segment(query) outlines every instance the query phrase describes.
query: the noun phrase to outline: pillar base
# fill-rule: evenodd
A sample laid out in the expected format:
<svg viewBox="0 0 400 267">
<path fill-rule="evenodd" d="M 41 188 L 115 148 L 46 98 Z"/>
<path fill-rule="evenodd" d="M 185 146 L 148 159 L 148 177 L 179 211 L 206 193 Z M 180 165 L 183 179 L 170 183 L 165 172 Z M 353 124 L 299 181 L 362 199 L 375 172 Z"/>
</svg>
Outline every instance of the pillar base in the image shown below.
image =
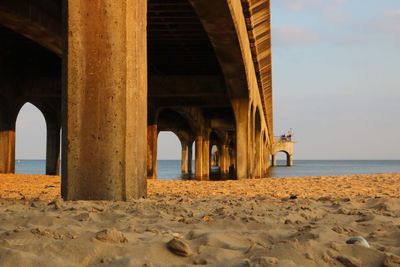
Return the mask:
<svg viewBox="0 0 400 267">
<path fill-rule="evenodd" d="M 5 131 L 0 131 L 0 173 L 11 174 L 11 173 L 15 173 L 15 130 L 3 130 Z"/>
</svg>

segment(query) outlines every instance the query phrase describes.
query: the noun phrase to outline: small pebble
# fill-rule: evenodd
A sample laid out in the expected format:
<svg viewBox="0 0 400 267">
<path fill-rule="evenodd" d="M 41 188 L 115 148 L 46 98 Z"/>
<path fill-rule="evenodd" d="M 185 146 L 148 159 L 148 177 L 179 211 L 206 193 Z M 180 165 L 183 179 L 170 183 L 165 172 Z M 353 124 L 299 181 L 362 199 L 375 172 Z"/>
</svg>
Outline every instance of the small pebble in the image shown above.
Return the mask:
<svg viewBox="0 0 400 267">
<path fill-rule="evenodd" d="M 370 246 L 368 242 L 367 243 L 366 239 L 360 236 L 355 236 L 357 237 L 352 237 L 345 242 L 348 244 L 355 244 L 369 248 L 370 248 Z"/>
<path fill-rule="evenodd" d="M 104 242 L 115 243 L 126 243 L 128 242 L 127 238 L 123 235 L 123 233 L 114 229 L 106 229 L 96 233 L 96 234 L 95 238 L 100 241 Z"/>
<path fill-rule="evenodd" d="M 173 253 L 179 256 L 186 257 L 190 256 L 192 253 L 190 246 L 181 238 L 175 237 L 167 243 L 167 248 Z"/>
</svg>

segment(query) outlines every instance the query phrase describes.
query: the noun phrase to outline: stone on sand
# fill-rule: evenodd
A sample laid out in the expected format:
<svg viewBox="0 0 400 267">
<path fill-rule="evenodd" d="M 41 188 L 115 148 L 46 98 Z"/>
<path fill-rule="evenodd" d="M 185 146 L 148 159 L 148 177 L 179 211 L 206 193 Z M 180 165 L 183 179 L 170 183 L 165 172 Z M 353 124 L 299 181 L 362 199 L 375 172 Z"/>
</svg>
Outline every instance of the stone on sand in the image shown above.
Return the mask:
<svg viewBox="0 0 400 267">
<path fill-rule="evenodd" d="M 175 237 L 167 243 L 167 248 L 173 253 L 179 256 L 186 257 L 192 255 L 192 251 L 188 243 L 186 243 L 183 239 L 178 237 Z"/>
<path fill-rule="evenodd" d="M 360 236 L 355 236 L 357 237 L 352 237 L 345 242 L 348 244 L 355 244 L 368 248 L 370 248 L 370 246 L 366 239 Z"/>
<path fill-rule="evenodd" d="M 123 233 L 114 229 L 107 229 L 97 232 L 95 238 L 100 241 L 104 242 L 115 243 L 126 243 L 128 242 L 127 238 L 123 235 Z"/>
</svg>

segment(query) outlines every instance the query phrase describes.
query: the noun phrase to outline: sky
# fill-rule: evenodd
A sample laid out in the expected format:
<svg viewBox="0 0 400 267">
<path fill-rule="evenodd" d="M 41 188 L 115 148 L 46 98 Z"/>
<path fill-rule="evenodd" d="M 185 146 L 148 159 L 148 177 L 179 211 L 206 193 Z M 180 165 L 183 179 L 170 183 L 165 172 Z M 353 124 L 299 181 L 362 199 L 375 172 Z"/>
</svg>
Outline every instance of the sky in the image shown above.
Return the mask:
<svg viewBox="0 0 400 267">
<path fill-rule="evenodd" d="M 297 142 L 295 146 L 295 159 L 400 159 L 400 61 L 400 0 L 271 0 L 273 55 L 274 133 L 278 136 L 292 128 Z M 17 120 L 17 139 L 16 158 L 21 159 L 45 159 L 45 123 L 43 117 L 37 109 L 28 103 L 23 107 Z M 159 133 L 158 159 L 180 159 L 180 145 L 177 137 L 170 133 Z"/>
</svg>

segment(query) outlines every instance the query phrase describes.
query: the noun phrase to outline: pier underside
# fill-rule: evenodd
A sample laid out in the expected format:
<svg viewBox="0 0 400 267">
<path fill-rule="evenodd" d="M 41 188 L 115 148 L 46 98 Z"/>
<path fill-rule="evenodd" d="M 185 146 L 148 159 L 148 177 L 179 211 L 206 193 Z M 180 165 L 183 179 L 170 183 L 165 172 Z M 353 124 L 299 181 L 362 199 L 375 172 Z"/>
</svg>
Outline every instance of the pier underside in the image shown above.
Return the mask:
<svg viewBox="0 0 400 267">
<path fill-rule="evenodd" d="M 270 164 L 269 158 L 274 140 L 272 134 L 272 104 L 269 11 L 269 1 L 197 0 L 145 0 L 83 1 L 18 0 L 0 2 L 0 173 L 11 173 L 15 171 L 15 122 L 21 107 L 29 101 L 44 114 L 47 126 L 46 174 L 58 176 L 60 157 L 62 153 L 62 195 L 64 199 L 92 199 L 125 200 L 146 196 L 146 181 L 157 178 L 157 139 L 159 131 L 171 131 L 177 135 L 182 145 L 182 174 L 201 180 L 209 180 L 212 165 L 218 166 L 221 176 L 240 179 L 263 176 Z M 214 145 L 218 151 L 218 160 L 212 152 Z M 62 152 L 60 150 L 60 132 L 62 128 Z"/>
</svg>

